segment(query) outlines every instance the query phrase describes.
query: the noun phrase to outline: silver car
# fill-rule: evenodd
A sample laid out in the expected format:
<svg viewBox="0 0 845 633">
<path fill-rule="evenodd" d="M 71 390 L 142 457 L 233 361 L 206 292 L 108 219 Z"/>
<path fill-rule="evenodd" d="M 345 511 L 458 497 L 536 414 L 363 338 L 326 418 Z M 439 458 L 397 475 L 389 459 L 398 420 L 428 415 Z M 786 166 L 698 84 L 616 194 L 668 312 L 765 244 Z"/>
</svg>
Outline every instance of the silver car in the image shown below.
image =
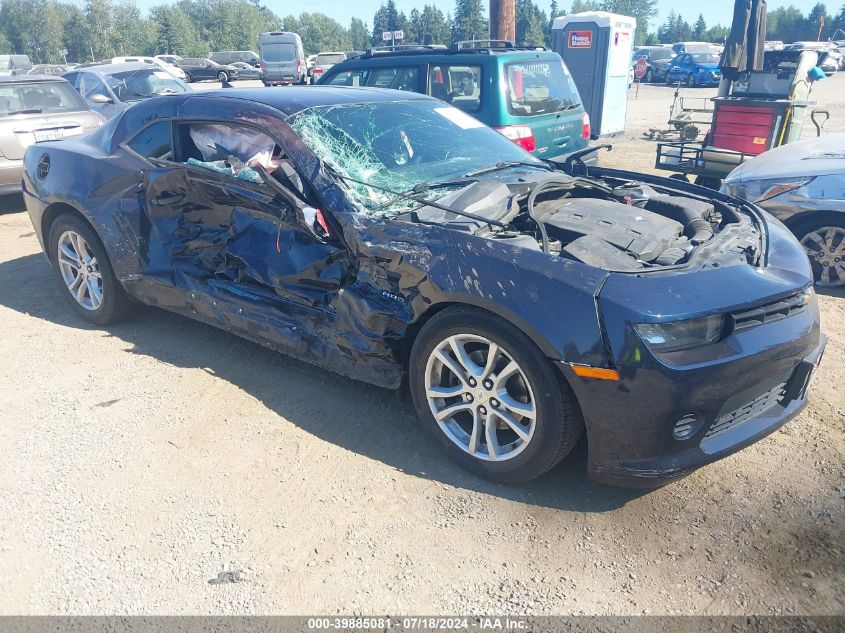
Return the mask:
<svg viewBox="0 0 845 633">
<path fill-rule="evenodd" d="M 766 152 L 733 170 L 724 181 L 722 192 L 752 201 L 786 224 L 800 241 L 810 260 L 818 286 L 845 287 L 845 133 L 827 135 L 801 142 L 782 146 Z"/>
<path fill-rule="evenodd" d="M 80 135 L 92 131 L 106 121 L 103 116 L 91 111 L 85 102 L 66 80 L 54 76 L 13 75 L 0 77 L 0 196 L 21 191 L 22 161 L 26 148 L 35 143 Z"/>
</svg>

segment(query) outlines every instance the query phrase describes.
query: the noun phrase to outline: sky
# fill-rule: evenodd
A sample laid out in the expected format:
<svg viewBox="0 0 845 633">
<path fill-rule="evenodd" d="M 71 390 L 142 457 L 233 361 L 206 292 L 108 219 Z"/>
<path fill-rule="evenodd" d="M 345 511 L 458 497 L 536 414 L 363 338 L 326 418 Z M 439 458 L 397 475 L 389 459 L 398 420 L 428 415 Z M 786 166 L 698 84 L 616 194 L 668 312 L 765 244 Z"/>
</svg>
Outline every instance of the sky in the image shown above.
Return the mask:
<svg viewBox="0 0 845 633">
<path fill-rule="evenodd" d="M 371 27 L 373 15 L 381 4 L 382 0 L 358 0 L 354 2 L 347 0 L 313 0 L 307 3 L 293 2 L 286 0 L 264 0 L 264 4 L 280 16 L 292 14 L 297 15 L 305 10 L 326 13 L 347 27 L 352 17 L 359 17 Z M 663 22 L 672 9 L 679 13 L 692 24 L 701 12 L 708 26 L 720 23 L 728 26 L 731 20 L 733 4 L 732 0 L 707 0 L 696 2 L 680 2 L 676 0 L 659 0 L 658 5 L 659 9 L 655 23 L 649 30 L 654 30 L 656 25 Z M 413 7 L 421 7 L 427 3 L 437 5 L 444 13 L 453 11 L 455 2 L 451 0 L 395 0 L 398 8 L 408 14 Z M 805 16 L 818 0 L 768 0 L 769 10 L 782 6 L 795 5 Z M 165 3 L 169 0 L 136 0 L 137 5 L 143 10 L 155 5 Z M 844 0 L 828 0 L 827 5 L 829 13 L 837 13 Z M 559 5 L 568 12 L 573 0 L 559 0 Z M 543 10 L 548 10 L 552 0 L 536 0 Z M 683 5 L 688 5 L 695 8 L 687 8 Z"/>
</svg>

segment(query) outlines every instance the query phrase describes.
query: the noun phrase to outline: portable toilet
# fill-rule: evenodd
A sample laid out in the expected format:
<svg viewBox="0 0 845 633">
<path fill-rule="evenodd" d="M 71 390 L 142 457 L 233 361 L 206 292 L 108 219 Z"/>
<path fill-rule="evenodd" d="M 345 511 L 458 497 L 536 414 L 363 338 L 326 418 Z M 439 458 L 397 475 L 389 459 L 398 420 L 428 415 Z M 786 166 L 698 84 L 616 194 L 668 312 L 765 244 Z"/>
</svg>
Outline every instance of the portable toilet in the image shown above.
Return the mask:
<svg viewBox="0 0 845 633">
<path fill-rule="evenodd" d="M 593 138 L 624 133 L 636 22 L 636 18 L 600 11 L 592 11 L 557 17 L 553 23 L 551 41 L 553 50 L 560 54 L 570 71 L 578 89 L 585 108 L 590 117 Z"/>
</svg>

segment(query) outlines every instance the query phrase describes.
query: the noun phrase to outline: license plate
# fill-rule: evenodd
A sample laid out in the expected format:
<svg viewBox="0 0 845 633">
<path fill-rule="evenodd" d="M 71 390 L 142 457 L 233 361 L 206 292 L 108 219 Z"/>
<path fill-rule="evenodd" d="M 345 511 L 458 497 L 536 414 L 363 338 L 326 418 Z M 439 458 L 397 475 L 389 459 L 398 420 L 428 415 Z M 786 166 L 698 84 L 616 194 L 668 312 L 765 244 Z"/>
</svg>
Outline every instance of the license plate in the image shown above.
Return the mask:
<svg viewBox="0 0 845 633">
<path fill-rule="evenodd" d="M 64 129 L 54 129 L 52 130 L 38 130 L 34 131 L 34 137 L 36 142 L 41 142 L 59 140 L 64 138 Z"/>
</svg>

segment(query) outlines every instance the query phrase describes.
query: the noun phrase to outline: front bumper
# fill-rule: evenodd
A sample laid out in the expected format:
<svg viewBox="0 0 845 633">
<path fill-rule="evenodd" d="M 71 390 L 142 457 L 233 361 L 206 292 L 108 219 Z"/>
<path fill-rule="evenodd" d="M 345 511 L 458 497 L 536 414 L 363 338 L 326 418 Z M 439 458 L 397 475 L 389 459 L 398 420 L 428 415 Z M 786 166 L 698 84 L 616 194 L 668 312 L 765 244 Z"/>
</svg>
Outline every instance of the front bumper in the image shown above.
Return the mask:
<svg viewBox="0 0 845 633">
<path fill-rule="evenodd" d="M 592 449 L 588 466 L 590 478 L 597 483 L 634 487 L 657 487 L 683 477 L 699 468 L 736 452 L 772 433 L 798 415 L 807 404 L 807 390 L 815 369 L 821 360 L 828 339 L 822 334 L 817 346 L 798 363 L 787 376 L 775 374 L 727 399 L 714 417 L 692 441 L 692 445 L 684 447 L 685 442 L 675 441 L 676 450 L 642 459 L 596 460 Z M 688 403 L 678 402 L 678 418 L 682 417 Z M 662 431 L 667 435 L 671 433 L 671 427 L 662 424 Z M 648 439 L 650 432 L 646 431 L 641 439 Z"/>
<path fill-rule="evenodd" d="M 21 181 L 23 170 L 23 160 L 11 160 L 0 157 L 0 195 L 5 195 L 17 193 L 21 192 Z"/>
</svg>

